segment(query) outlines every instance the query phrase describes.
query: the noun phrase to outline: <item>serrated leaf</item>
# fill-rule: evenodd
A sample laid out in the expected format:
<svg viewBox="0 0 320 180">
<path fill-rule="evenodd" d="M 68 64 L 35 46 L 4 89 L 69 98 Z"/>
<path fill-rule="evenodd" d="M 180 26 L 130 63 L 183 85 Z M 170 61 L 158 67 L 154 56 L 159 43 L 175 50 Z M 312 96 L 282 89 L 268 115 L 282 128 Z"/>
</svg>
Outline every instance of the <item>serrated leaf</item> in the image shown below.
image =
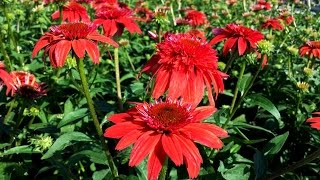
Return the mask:
<svg viewBox="0 0 320 180">
<path fill-rule="evenodd" d="M 280 151 L 289 135 L 289 134 L 288 130 L 287 132 L 281 135 L 275 137 L 269 141 L 263 149 L 262 152 L 263 152 L 265 156 L 269 157 L 276 154 Z"/>
<path fill-rule="evenodd" d="M 246 97 L 246 102 L 252 105 L 257 105 L 261 107 L 270 113 L 278 120 L 280 120 L 281 116 L 278 110 L 275 106 L 270 100 L 266 98 L 261 95 L 257 94 L 251 94 Z"/>
<path fill-rule="evenodd" d="M 78 109 L 65 115 L 61 121 L 59 123 L 57 127 L 59 128 L 68 124 L 83 117 L 87 115 L 87 108 L 81 108 L 79 109 Z"/>
<path fill-rule="evenodd" d="M 80 132 L 68 132 L 70 133 L 66 133 L 60 136 L 49 149 L 42 157 L 41 159 L 47 159 L 51 157 L 58 151 L 60 151 L 71 145 L 73 141 L 82 142 L 82 141 L 86 141 L 87 142 L 92 140 L 86 135 Z"/>
</svg>

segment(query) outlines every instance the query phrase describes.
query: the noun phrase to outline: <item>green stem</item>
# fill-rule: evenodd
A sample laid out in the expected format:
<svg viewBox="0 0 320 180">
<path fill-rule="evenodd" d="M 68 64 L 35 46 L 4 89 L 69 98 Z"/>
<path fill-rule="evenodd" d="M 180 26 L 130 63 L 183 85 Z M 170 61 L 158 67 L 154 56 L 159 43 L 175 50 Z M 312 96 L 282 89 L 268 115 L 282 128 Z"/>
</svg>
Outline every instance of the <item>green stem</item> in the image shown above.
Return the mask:
<svg viewBox="0 0 320 180">
<path fill-rule="evenodd" d="M 166 180 L 166 176 L 168 168 L 168 158 L 166 158 L 161 171 L 160 173 L 159 180 Z"/>
<path fill-rule="evenodd" d="M 86 98 L 90 113 L 92 117 L 94 125 L 96 129 L 97 133 L 99 137 L 106 156 L 107 158 L 108 163 L 113 176 L 113 177 L 118 178 L 118 171 L 113 161 L 111 154 L 103 136 L 103 132 L 100 126 L 99 120 L 98 120 L 96 112 L 94 108 L 94 106 L 92 98 L 91 98 L 88 86 L 88 84 L 84 69 L 84 64 L 83 60 L 76 57 L 77 64 L 80 77 L 82 84 L 83 90 Z"/>
<path fill-rule="evenodd" d="M 247 11 L 246 4 L 246 0 L 242 0 L 243 8 L 245 12 Z"/>
<path fill-rule="evenodd" d="M 172 3 L 170 5 L 170 11 L 171 13 L 174 26 L 176 26 L 176 21 L 175 17 Z"/>
<path fill-rule="evenodd" d="M 239 84 L 241 80 L 242 80 L 246 65 L 246 61 L 244 61 L 241 66 L 241 68 L 239 76 L 235 90 L 232 102 L 230 109 L 230 115 L 228 119 L 226 121 L 222 127 L 223 128 L 225 128 L 228 124 L 232 117 L 231 118 L 231 114 L 232 114 L 235 107 L 235 103 L 238 95 L 239 89 Z"/>
<path fill-rule="evenodd" d="M 0 51 L 3 55 L 4 60 L 6 65 L 8 65 L 10 71 L 12 71 L 12 64 L 8 54 L 5 48 L 5 47 L 2 42 L 4 42 L 2 36 L 1 31 L 0 33 Z"/>
<path fill-rule="evenodd" d="M 132 62 L 131 58 L 128 53 L 127 49 L 125 47 L 125 53 L 129 62 L 131 67 L 133 71 L 137 71 L 136 70 Z"/>
<path fill-rule="evenodd" d="M 6 124 L 14 107 L 16 107 L 16 101 L 14 100 L 10 102 L 10 106 L 8 111 L 4 119 L 3 124 Z"/>
<path fill-rule="evenodd" d="M 226 122 L 223 126 L 223 128 L 225 128 L 229 122 L 233 117 L 240 106 L 241 104 L 244 100 L 247 94 L 253 85 L 258 75 L 261 70 L 261 65 L 263 60 L 261 58 L 261 61 L 260 61 L 258 69 L 255 74 L 247 88 L 245 89 L 243 94 L 240 99 L 234 107 L 231 113 Z"/>
<path fill-rule="evenodd" d="M 277 171 L 268 177 L 266 178 L 269 180 L 275 179 L 276 178 L 288 172 L 290 172 L 314 160 L 320 156 L 320 149 L 318 149 L 318 150 L 314 152 L 305 158 L 304 158 L 297 162 L 293 164 L 278 171 Z"/>
<path fill-rule="evenodd" d="M 115 69 L 116 85 L 117 93 L 118 103 L 120 111 L 123 111 L 122 97 L 121 90 L 120 77 L 119 60 L 118 50 L 120 49 L 116 48 L 114 50 L 114 59 Z"/>
<path fill-rule="evenodd" d="M 239 76 L 235 90 L 234 95 L 231 106 L 230 111 L 231 112 L 232 112 L 236 101 L 239 90 L 240 81 L 242 80 L 244 72 L 246 65 L 246 61 L 242 61 L 244 62 L 242 63 L 240 72 Z"/>
<path fill-rule="evenodd" d="M 223 72 L 226 73 L 227 73 L 232 64 L 232 63 L 236 58 L 237 57 L 239 56 L 235 53 L 234 52 L 228 61 L 225 68 L 224 68 Z"/>
</svg>

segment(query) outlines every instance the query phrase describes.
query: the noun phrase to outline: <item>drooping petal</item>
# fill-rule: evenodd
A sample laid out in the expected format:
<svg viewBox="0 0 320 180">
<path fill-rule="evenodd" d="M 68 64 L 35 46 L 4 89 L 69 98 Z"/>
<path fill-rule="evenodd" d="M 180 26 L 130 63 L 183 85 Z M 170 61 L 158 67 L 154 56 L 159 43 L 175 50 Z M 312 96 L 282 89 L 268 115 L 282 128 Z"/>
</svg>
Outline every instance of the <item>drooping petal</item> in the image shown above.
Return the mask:
<svg viewBox="0 0 320 180">
<path fill-rule="evenodd" d="M 50 43 L 50 39 L 49 41 L 50 38 L 45 35 L 43 37 L 39 39 L 34 48 L 32 52 L 32 58 L 34 58 L 39 51 Z"/>
<path fill-rule="evenodd" d="M 222 34 L 216 36 L 211 40 L 210 40 L 209 44 L 212 45 L 213 45 L 221 41 L 226 38 L 226 35 Z"/>
<path fill-rule="evenodd" d="M 138 129 L 134 130 L 128 133 L 122 137 L 115 148 L 117 150 L 122 150 L 126 148 L 135 142 L 136 142 L 136 140 L 145 132 L 142 130 L 136 130 Z"/>
<path fill-rule="evenodd" d="M 123 18 L 119 18 L 117 21 L 122 23 L 127 28 L 130 33 L 134 33 L 137 32 L 139 34 L 143 33 L 142 32 L 140 28 L 135 21 L 126 17 L 121 17 Z"/>
<path fill-rule="evenodd" d="M 182 150 L 180 144 L 178 139 L 177 141 L 177 138 L 175 134 L 170 134 L 168 135 L 164 134 L 161 139 L 162 145 L 163 148 L 165 152 L 175 164 L 175 165 L 180 166 L 183 162 L 183 157 Z"/>
<path fill-rule="evenodd" d="M 247 48 L 247 44 L 245 39 L 243 37 L 239 37 L 238 40 L 238 52 L 240 56 L 243 55 Z"/>
<path fill-rule="evenodd" d="M 89 40 L 86 40 L 86 46 L 85 48 L 91 60 L 96 64 L 100 63 L 99 62 L 100 54 L 97 44 Z"/>
<path fill-rule="evenodd" d="M 168 86 L 169 76 L 170 78 L 170 73 L 169 73 L 164 69 L 160 69 L 157 74 L 157 76 L 155 80 L 154 89 L 152 95 L 155 99 L 157 99 L 162 95 L 163 95 Z"/>
<path fill-rule="evenodd" d="M 186 86 L 188 83 L 186 78 L 185 77 L 185 73 L 182 71 L 176 70 L 172 70 L 171 75 L 169 82 L 168 91 L 168 97 L 172 98 L 173 99 L 177 99 L 180 95 L 181 97 L 181 92 L 185 91 Z"/>
<path fill-rule="evenodd" d="M 127 113 L 117 113 L 119 114 L 114 114 L 109 117 L 108 120 L 109 120 L 114 123 L 116 124 L 119 123 L 127 121 L 131 121 L 135 119 L 129 114 Z"/>
<path fill-rule="evenodd" d="M 72 43 L 72 48 L 76 55 L 77 57 L 82 59 L 85 55 L 85 48 L 84 48 L 86 45 L 86 40 L 82 39 L 77 39 L 79 40 L 73 40 Z"/>
<path fill-rule="evenodd" d="M 160 58 L 160 56 L 158 55 L 153 55 L 151 58 L 145 65 L 141 71 L 142 72 L 153 72 L 151 73 L 157 72 L 155 71 L 159 68 L 160 64 L 159 66 L 158 62 Z"/>
<path fill-rule="evenodd" d="M 149 157 L 148 162 L 147 168 L 148 170 L 148 179 L 151 180 L 157 180 L 159 174 L 161 170 L 165 160 L 166 156 L 166 155 L 162 147 L 161 143 L 160 142 L 155 146 L 154 151 L 152 151 Z"/>
<path fill-rule="evenodd" d="M 57 67 L 62 67 L 65 63 L 67 56 L 71 49 L 71 42 L 66 40 L 62 40 L 57 43 L 57 44 L 54 52 L 57 65 Z"/>
<path fill-rule="evenodd" d="M 94 32 L 92 33 L 87 36 L 88 38 L 89 39 L 98 41 L 102 42 L 107 43 L 117 48 L 120 46 L 115 42 L 115 41 L 108 37 L 101 35 L 97 32 Z"/>
<path fill-rule="evenodd" d="M 186 162 L 187 170 L 190 178 L 195 178 L 198 176 L 200 169 L 201 164 L 203 161 L 198 149 L 197 148 L 193 142 L 189 139 L 184 137 L 184 136 L 181 135 L 176 137 L 179 139 L 180 144 L 183 151 L 184 158 Z"/>
<path fill-rule="evenodd" d="M 129 166 L 135 166 L 139 164 L 150 152 L 151 154 L 153 150 L 154 151 L 155 146 L 158 144 L 160 139 L 162 135 L 154 132 L 155 131 L 147 131 L 137 139 L 136 143 L 135 143 L 130 155 Z"/>
<path fill-rule="evenodd" d="M 213 133 L 205 129 L 196 127 L 194 127 L 191 125 L 196 123 L 192 123 L 180 129 L 180 132 L 184 133 L 189 138 L 192 140 L 200 143 L 211 148 L 219 149 L 223 146 L 223 142 Z"/>
<path fill-rule="evenodd" d="M 226 56 L 231 49 L 233 49 L 237 40 L 238 39 L 233 37 L 228 39 L 227 39 L 223 48 L 223 55 Z"/>
<path fill-rule="evenodd" d="M 51 15 L 52 20 L 55 20 L 59 18 L 60 16 L 60 12 L 59 11 L 60 10 L 56 11 Z"/>
</svg>

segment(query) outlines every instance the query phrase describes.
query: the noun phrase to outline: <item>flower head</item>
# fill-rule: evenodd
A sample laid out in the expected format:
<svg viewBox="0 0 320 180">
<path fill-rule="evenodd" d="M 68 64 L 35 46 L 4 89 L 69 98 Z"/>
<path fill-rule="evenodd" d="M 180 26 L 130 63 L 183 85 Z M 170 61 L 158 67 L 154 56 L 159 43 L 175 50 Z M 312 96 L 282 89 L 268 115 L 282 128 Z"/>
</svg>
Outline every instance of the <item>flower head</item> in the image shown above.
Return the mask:
<svg viewBox="0 0 320 180">
<path fill-rule="evenodd" d="M 203 25 L 207 23 L 208 22 L 205 14 L 202 12 L 195 10 L 187 10 L 186 12 L 186 16 L 182 19 L 178 19 L 177 22 L 177 24 L 187 24 L 194 27 Z"/>
<path fill-rule="evenodd" d="M 270 3 L 265 1 L 266 0 L 259 0 L 255 5 L 251 6 L 251 10 L 254 11 L 266 10 L 270 10 L 272 8 Z"/>
<path fill-rule="evenodd" d="M 209 44 L 213 45 L 225 39 L 227 39 L 224 46 L 223 51 L 223 55 L 226 56 L 230 50 L 235 53 L 236 50 L 240 56 L 244 54 L 252 49 L 256 48 L 257 41 L 258 42 L 264 38 L 264 35 L 258 31 L 240 25 L 232 24 L 228 24 L 225 29 L 221 28 L 217 28 L 213 30 L 215 37 L 211 40 Z"/>
<path fill-rule="evenodd" d="M 95 24 L 102 25 L 103 27 L 104 34 L 107 36 L 113 36 L 117 33 L 120 36 L 125 28 L 127 28 L 130 33 L 136 33 L 134 32 L 141 34 L 142 32 L 138 25 L 137 25 L 135 21 L 137 19 L 133 17 L 133 12 L 126 4 L 122 3 L 117 3 L 116 5 L 110 6 L 102 6 L 96 10 L 96 18 L 94 21 Z"/>
<path fill-rule="evenodd" d="M 180 101 L 174 101 L 169 99 L 164 102 L 158 101 L 152 104 L 140 103 L 135 107 L 125 113 L 115 114 L 108 119 L 116 124 L 105 130 L 104 137 L 120 139 L 116 147 L 117 150 L 122 150 L 133 144 L 134 144 L 130 157 L 129 166 L 137 166 L 148 154 L 148 179 L 156 179 L 167 156 L 179 167 L 185 162 L 190 179 L 197 177 L 200 170 L 200 166 L 203 161 L 198 149 L 193 141 L 195 141 L 211 148 L 219 149 L 224 145 L 219 138 L 229 136 L 225 130 L 213 124 L 203 123 L 202 121 L 213 114 L 217 109 L 212 106 L 206 106 L 194 108 L 189 105 L 184 104 Z"/>
<path fill-rule="evenodd" d="M 284 30 L 284 27 L 279 20 L 280 19 L 274 18 L 270 19 L 269 19 L 265 21 L 262 25 L 262 28 L 266 29 L 270 28 L 274 30 Z"/>
<path fill-rule="evenodd" d="M 140 0 L 137 2 L 136 3 L 134 11 L 135 13 L 138 17 L 136 19 L 139 21 L 146 22 L 150 22 L 154 19 L 154 15 L 153 11 L 152 11 L 148 8 L 146 7 L 145 3 L 141 0 Z"/>
<path fill-rule="evenodd" d="M 36 80 L 35 76 L 27 72 L 21 71 L 13 71 L 9 73 L 3 68 L 0 68 L 0 80 L 6 85 L 7 89 L 6 94 L 8 95 L 11 91 L 11 96 L 13 96 L 16 94 L 20 97 L 28 99 L 33 99 L 46 95 L 46 90 L 44 85 L 42 84 L 37 83 Z M 1 61 L 0 64 L 1 66 Z"/>
<path fill-rule="evenodd" d="M 90 20 L 90 19 L 85 8 L 81 5 L 73 1 L 72 1 L 66 5 L 63 6 L 62 11 L 62 21 L 75 22 L 83 21 L 84 22 L 89 22 Z M 60 15 L 60 11 L 58 10 L 59 11 L 55 11 L 51 16 L 53 20 L 59 19 Z"/>
<path fill-rule="evenodd" d="M 176 99 L 182 97 L 185 102 L 193 104 L 196 106 L 202 99 L 204 95 L 204 88 L 206 87 L 208 91 L 208 97 L 211 105 L 214 105 L 214 102 L 212 92 L 212 86 L 213 84 L 216 96 L 224 90 L 223 78 L 228 76 L 218 70 L 218 59 L 215 51 L 205 40 L 188 33 L 183 34 L 166 34 L 164 37 L 164 41 L 157 45 L 158 52 L 151 57 L 151 58 L 143 68 L 141 72 L 151 72 L 155 78 L 155 82 L 152 95 L 156 100 L 168 90 L 167 96 L 173 99 Z"/>
<path fill-rule="evenodd" d="M 320 41 L 308 41 L 299 48 L 299 52 L 300 56 L 305 56 L 305 55 L 309 57 L 307 58 L 317 57 L 315 58 L 320 58 Z"/>
<path fill-rule="evenodd" d="M 45 50 L 43 58 L 47 53 L 49 56 L 49 58 L 53 67 L 62 67 L 65 63 L 68 54 L 71 49 L 72 53 L 79 58 L 83 58 L 85 55 L 85 50 L 91 59 L 95 63 L 99 63 L 99 59 L 100 55 L 98 47 L 96 41 L 108 43 L 118 48 L 118 44 L 111 39 L 105 36 L 99 34 L 96 30 L 96 26 L 90 23 L 75 22 L 77 23 L 68 23 L 57 26 L 53 26 L 49 29 L 52 31 L 46 33 L 39 39 L 34 48 L 32 54 L 33 59 L 42 48 L 46 49 Z"/>
<path fill-rule="evenodd" d="M 320 112 L 316 112 L 312 114 L 314 115 L 318 115 L 318 116 L 307 119 L 307 121 L 305 122 L 311 123 L 311 127 L 316 129 L 319 130 L 320 130 L 320 115 L 319 117 L 320 113 Z"/>
</svg>

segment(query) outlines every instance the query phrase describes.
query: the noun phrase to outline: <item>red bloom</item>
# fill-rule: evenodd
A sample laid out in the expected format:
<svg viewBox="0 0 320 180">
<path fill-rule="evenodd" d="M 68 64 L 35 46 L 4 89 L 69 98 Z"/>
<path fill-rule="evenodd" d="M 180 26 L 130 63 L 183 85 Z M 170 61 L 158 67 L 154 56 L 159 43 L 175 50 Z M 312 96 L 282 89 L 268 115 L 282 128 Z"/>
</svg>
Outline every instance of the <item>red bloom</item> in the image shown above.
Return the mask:
<svg viewBox="0 0 320 180">
<path fill-rule="evenodd" d="M 99 63 L 100 53 L 96 41 L 108 43 L 118 48 L 118 44 L 111 39 L 98 33 L 96 30 L 96 26 L 92 24 L 79 22 L 77 23 L 70 23 L 64 24 L 57 26 L 53 26 L 49 29 L 52 31 L 46 33 L 39 39 L 34 48 L 32 54 L 33 59 L 39 51 L 43 48 L 45 48 L 44 56 L 49 53 L 49 58 L 53 67 L 62 67 L 65 63 L 66 58 L 70 50 L 72 50 L 74 55 L 75 55 L 79 58 L 83 58 L 85 55 L 85 50 L 91 59 L 95 63 Z"/>
<path fill-rule="evenodd" d="M 299 48 L 299 53 L 302 58 L 305 55 L 309 56 L 308 57 L 308 58 L 317 57 L 315 58 L 320 58 L 320 41 L 309 41 L 307 42 Z"/>
<path fill-rule="evenodd" d="M 46 91 L 43 85 L 36 82 L 36 80 L 35 76 L 29 73 L 22 71 L 13 71 L 9 74 L 6 70 L 5 72 L 4 66 L 2 62 L 0 62 L 0 66 L 2 66 L 0 69 L 0 78 L 6 86 L 7 88 L 6 94 L 8 95 L 11 91 L 11 96 L 13 96 L 17 94 L 21 97 L 29 99 L 34 99 L 45 95 Z"/>
<path fill-rule="evenodd" d="M 253 5 L 251 8 L 251 10 L 256 11 L 265 10 L 269 10 L 271 9 L 271 5 L 270 3 L 265 1 L 266 0 L 260 0 L 256 3 L 258 4 Z"/>
<path fill-rule="evenodd" d="M 164 37 L 164 41 L 157 45 L 158 51 L 155 55 L 154 54 L 143 68 L 141 72 L 149 72 L 156 76 L 152 95 L 156 100 L 168 90 L 168 97 L 175 99 L 182 97 L 185 102 L 197 106 L 204 96 L 204 89 L 206 85 L 208 92 L 209 103 L 214 106 L 214 102 L 212 92 L 212 86 L 213 84 L 216 95 L 224 90 L 223 78 L 228 76 L 218 70 L 218 59 L 216 55 L 216 51 L 203 39 L 198 38 L 190 34 L 166 34 Z"/>
<path fill-rule="evenodd" d="M 144 22 L 151 22 L 153 20 L 154 16 L 154 15 L 153 11 L 152 11 L 146 7 L 144 3 L 142 2 L 144 1 L 138 0 L 140 1 L 136 2 L 135 8 L 134 10 L 135 14 L 139 16 L 139 18 L 135 18 L 138 20 Z"/>
<path fill-rule="evenodd" d="M 316 117 L 314 117 L 307 119 L 307 121 L 305 122 L 312 123 L 311 126 L 311 127 L 316 129 L 319 130 L 320 130 L 320 116 Z M 312 113 L 315 115 L 320 115 L 320 112 L 314 112 L 316 113 Z"/>
<path fill-rule="evenodd" d="M 215 37 L 211 40 L 209 44 L 213 45 L 225 39 L 227 39 L 224 46 L 223 51 L 223 55 L 226 56 L 230 50 L 233 52 L 237 51 L 240 56 L 251 50 L 256 48 L 256 43 L 263 39 L 264 35 L 258 31 L 239 25 L 233 24 L 228 24 L 225 29 L 221 28 L 217 28 L 213 30 Z"/>
<path fill-rule="evenodd" d="M 202 12 L 195 10 L 187 10 L 187 13 L 185 17 L 186 18 L 180 19 L 177 20 L 177 24 L 187 24 L 194 27 L 203 25 L 207 23 L 208 22 L 205 14 Z"/>
<path fill-rule="evenodd" d="M 269 19 L 262 24 L 262 28 L 266 29 L 270 28 L 274 30 L 284 30 L 284 27 L 283 26 L 278 19 L 274 18 L 273 19 Z"/>
<path fill-rule="evenodd" d="M 122 150 L 133 144 L 134 144 L 130 157 L 129 166 L 137 166 L 148 154 L 148 179 L 156 179 L 167 156 L 178 166 L 185 163 L 190 178 L 196 178 L 200 170 L 200 166 L 203 161 L 199 151 L 193 141 L 195 141 L 211 148 L 219 149 L 223 146 L 223 142 L 217 137 L 227 137 L 228 135 L 225 130 L 213 124 L 203 123 L 202 121 L 213 114 L 217 109 L 212 106 L 204 106 L 193 109 L 190 105 L 182 105 L 181 101 L 177 101 L 167 100 L 166 102 L 156 101 L 154 104 L 140 103 L 134 108 L 125 113 L 115 114 L 108 119 L 116 124 L 105 130 L 104 137 L 120 139 L 116 147 L 117 150 Z"/>
<path fill-rule="evenodd" d="M 62 11 L 62 21 L 77 22 L 81 21 L 85 22 L 89 22 L 90 20 L 90 19 L 87 13 L 86 8 L 77 3 L 73 1 L 72 1 L 66 5 L 63 6 Z M 58 10 L 59 11 L 55 11 L 51 16 L 53 20 L 59 19 L 60 15 L 60 11 Z"/>
<path fill-rule="evenodd" d="M 127 28 L 130 33 L 136 33 L 134 32 L 141 34 L 142 32 L 138 25 L 137 25 L 135 21 L 137 19 L 133 17 L 133 11 L 126 5 L 122 3 L 118 3 L 118 5 L 116 6 L 103 6 L 96 10 L 96 18 L 94 21 L 94 23 L 99 25 L 103 25 L 104 34 L 107 36 L 113 36 L 117 33 L 120 36 L 125 28 Z"/>
</svg>

